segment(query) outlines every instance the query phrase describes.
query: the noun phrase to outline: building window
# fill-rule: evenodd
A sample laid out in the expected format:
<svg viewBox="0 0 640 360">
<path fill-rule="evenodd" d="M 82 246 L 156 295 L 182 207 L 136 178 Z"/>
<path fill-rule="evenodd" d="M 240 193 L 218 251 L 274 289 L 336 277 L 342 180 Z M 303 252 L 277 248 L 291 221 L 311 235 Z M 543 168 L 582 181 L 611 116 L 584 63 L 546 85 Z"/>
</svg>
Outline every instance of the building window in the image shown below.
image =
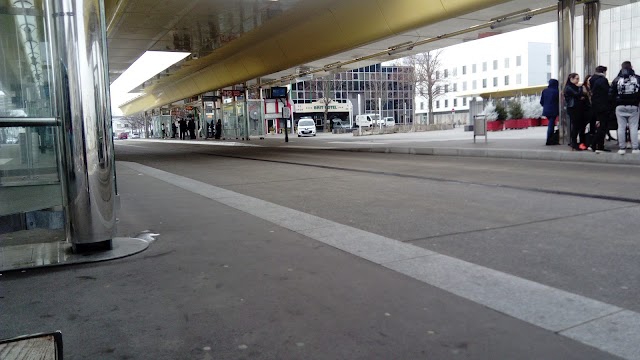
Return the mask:
<svg viewBox="0 0 640 360">
<path fill-rule="evenodd" d="M 444 102 L 444 107 L 447 108 L 448 108 L 448 99 L 445 99 Z"/>
<path fill-rule="evenodd" d="M 456 92 L 457 92 L 457 83 L 454 83 L 453 86 L 453 90 L 451 91 Z"/>
<path fill-rule="evenodd" d="M 448 74 L 448 69 L 445 69 L 444 72 L 444 78 L 448 78 L 449 72 Z"/>
<path fill-rule="evenodd" d="M 466 91 L 467 91 L 467 83 L 466 81 L 462 83 L 464 84 L 462 85 L 463 89 L 461 90 Z"/>
<path fill-rule="evenodd" d="M 449 87 L 448 85 L 444 85 L 444 92 L 445 94 L 449 92 Z"/>
<path fill-rule="evenodd" d="M 493 79 L 493 86 L 496 87 L 498 86 L 498 79 L 499 78 L 495 77 Z"/>
<path fill-rule="evenodd" d="M 509 58 L 505 58 L 504 63 L 505 70 L 506 69 L 510 68 L 509 67 Z"/>
<path fill-rule="evenodd" d="M 498 68 L 498 60 L 494 60 L 493 63 L 493 70 L 497 70 Z"/>
<path fill-rule="evenodd" d="M 465 98 L 467 97 L 463 98 L 463 106 L 467 106 L 467 98 Z"/>
<path fill-rule="evenodd" d="M 483 88 L 487 88 L 487 79 L 483 79 L 482 82 L 482 86 Z"/>
<path fill-rule="evenodd" d="M 504 78 L 504 82 L 505 86 L 508 86 L 509 84 L 509 77 L 507 74 Z"/>
<path fill-rule="evenodd" d="M 440 106 L 440 102 L 438 99 L 436 102 L 436 108 L 438 108 L 439 110 Z"/>
<path fill-rule="evenodd" d="M 424 110 L 424 102 L 421 102 L 420 105 L 420 110 Z"/>
<path fill-rule="evenodd" d="M 521 85 L 522 81 L 522 74 L 517 74 L 516 77 L 516 83 L 517 85 Z"/>
<path fill-rule="evenodd" d="M 456 97 L 453 101 L 453 106 L 454 108 L 457 107 L 457 99 Z"/>
<path fill-rule="evenodd" d="M 457 76 L 457 68 L 458 67 L 452 69 L 452 76 L 455 76 L 453 77 Z"/>
<path fill-rule="evenodd" d="M 436 87 L 435 85 L 435 89 L 434 93 L 436 94 L 440 94 L 440 87 L 438 84 Z"/>
<path fill-rule="evenodd" d="M 547 55 L 547 65 L 549 65 L 550 67 L 551 63 L 551 55 Z"/>
<path fill-rule="evenodd" d="M 462 75 L 466 75 L 466 66 L 462 66 Z"/>
<path fill-rule="evenodd" d="M 516 56 L 516 66 L 521 66 L 521 56 Z"/>
<path fill-rule="evenodd" d="M 487 62 L 483 62 L 482 67 L 482 71 L 485 72 L 487 71 Z"/>
<path fill-rule="evenodd" d="M 477 72 L 477 68 L 476 64 L 473 64 L 472 67 L 472 73 L 476 73 Z"/>
<path fill-rule="evenodd" d="M 547 83 L 551 78 L 551 73 L 547 73 Z"/>
<path fill-rule="evenodd" d="M 474 80 L 472 82 L 472 90 L 476 90 L 477 88 L 477 82 L 478 81 Z"/>
<path fill-rule="evenodd" d="M 436 78 L 437 80 L 440 79 L 440 72 L 438 69 L 436 72 Z"/>
</svg>

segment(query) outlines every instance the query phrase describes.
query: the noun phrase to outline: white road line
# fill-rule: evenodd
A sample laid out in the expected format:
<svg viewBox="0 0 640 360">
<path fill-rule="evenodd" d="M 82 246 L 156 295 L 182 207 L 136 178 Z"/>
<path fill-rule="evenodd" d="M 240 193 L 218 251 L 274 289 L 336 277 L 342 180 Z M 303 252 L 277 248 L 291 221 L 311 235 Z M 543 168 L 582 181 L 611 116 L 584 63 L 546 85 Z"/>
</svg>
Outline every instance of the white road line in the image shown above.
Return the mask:
<svg viewBox="0 0 640 360">
<path fill-rule="evenodd" d="M 128 162 L 117 162 L 122 165 L 255 216 L 385 267 L 529 323 L 557 333 L 626 359 L 640 359 L 640 314 L 629 310 L 461 260 L 418 247 L 255 198 L 140 164 Z"/>
<path fill-rule="evenodd" d="M 359 145 L 385 145 L 389 143 L 383 142 L 376 142 L 356 141 L 334 141 L 332 142 L 328 142 L 326 143 L 335 144 L 340 144 Z"/>
<path fill-rule="evenodd" d="M 186 140 L 164 139 L 144 139 L 142 140 L 132 139 L 126 141 L 147 142 L 161 143 L 184 144 L 206 145 L 209 146 L 224 146 L 247 147 L 260 147 L 260 145 L 246 143 L 240 142 L 216 141 L 206 141 L 202 140 L 198 141 L 192 140 Z"/>
<path fill-rule="evenodd" d="M 12 158 L 0 158 L 0 165 L 3 165 L 13 160 Z"/>
</svg>

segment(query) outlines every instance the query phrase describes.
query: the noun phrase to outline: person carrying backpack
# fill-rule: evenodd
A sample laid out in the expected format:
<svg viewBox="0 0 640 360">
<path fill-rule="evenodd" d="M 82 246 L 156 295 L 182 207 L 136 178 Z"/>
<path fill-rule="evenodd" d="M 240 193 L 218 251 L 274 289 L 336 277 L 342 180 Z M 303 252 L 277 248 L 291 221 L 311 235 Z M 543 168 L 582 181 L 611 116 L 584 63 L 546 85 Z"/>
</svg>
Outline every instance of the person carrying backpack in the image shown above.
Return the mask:
<svg viewBox="0 0 640 360">
<path fill-rule="evenodd" d="M 619 149 L 618 154 L 623 155 L 626 153 L 626 130 L 628 125 L 629 128 L 633 154 L 640 154 L 638 143 L 638 126 L 640 115 L 639 109 L 640 101 L 640 77 L 635 74 L 630 61 L 626 61 L 621 64 L 621 69 L 618 75 L 612 82 L 610 92 L 611 97 L 615 104 L 615 112 L 618 125 L 618 137 Z"/>
</svg>

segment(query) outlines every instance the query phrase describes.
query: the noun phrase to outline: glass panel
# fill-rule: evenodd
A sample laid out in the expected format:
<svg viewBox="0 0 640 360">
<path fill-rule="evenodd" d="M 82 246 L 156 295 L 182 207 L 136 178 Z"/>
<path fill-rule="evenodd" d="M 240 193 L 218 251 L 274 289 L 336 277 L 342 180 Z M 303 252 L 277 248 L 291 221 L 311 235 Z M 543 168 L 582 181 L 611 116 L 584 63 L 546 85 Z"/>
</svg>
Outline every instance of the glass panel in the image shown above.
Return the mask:
<svg viewBox="0 0 640 360">
<path fill-rule="evenodd" d="M 25 0 L 15 0 L 10 2 L 0 1 L 0 58 L 0 117 L 52 117 L 52 99 L 50 89 L 52 83 L 50 69 L 50 56 L 42 13 L 42 3 Z"/>
<path fill-rule="evenodd" d="M 57 167 L 57 145 L 57 127 L 40 127 L 20 127 L 0 128 L 0 187 L 9 186 L 51 183 L 59 182 Z"/>
<path fill-rule="evenodd" d="M 264 107 L 263 100 L 249 100 L 248 105 L 249 120 L 250 132 L 250 136 L 262 136 L 265 134 Z"/>
</svg>

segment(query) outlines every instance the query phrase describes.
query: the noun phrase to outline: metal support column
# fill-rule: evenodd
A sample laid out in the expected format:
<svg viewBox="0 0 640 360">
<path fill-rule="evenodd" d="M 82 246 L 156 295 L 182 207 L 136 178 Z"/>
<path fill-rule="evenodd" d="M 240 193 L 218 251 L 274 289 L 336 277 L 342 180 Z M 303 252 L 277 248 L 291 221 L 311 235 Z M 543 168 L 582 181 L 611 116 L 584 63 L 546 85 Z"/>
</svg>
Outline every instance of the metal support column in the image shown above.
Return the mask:
<svg viewBox="0 0 640 360">
<path fill-rule="evenodd" d="M 249 103 L 249 91 L 247 85 L 247 83 L 244 83 L 244 103 L 245 101 L 244 109 L 245 131 L 245 140 L 249 141 L 250 140 L 249 113 L 248 107 Z"/>
<path fill-rule="evenodd" d="M 66 169 L 62 176 L 66 177 L 69 231 L 67 236 L 75 251 L 110 248 L 112 239 L 116 234 L 114 152 L 112 138 L 104 5 L 102 0 L 48 0 L 51 12 L 46 15 L 52 19 L 56 37 L 54 40 L 58 63 L 52 66 L 56 71 L 56 80 L 59 116 L 62 120 Z"/>
<path fill-rule="evenodd" d="M 584 4 L 583 14 L 584 26 L 584 72 L 583 76 L 587 74 L 593 74 L 595 71 L 595 67 L 598 66 L 598 31 L 599 25 L 600 3 L 599 1 L 592 1 Z"/>
<path fill-rule="evenodd" d="M 559 121 L 558 125 L 560 142 L 562 144 L 568 144 L 570 140 L 570 124 L 564 101 L 563 90 L 564 85 L 569 74 L 574 71 L 575 58 L 574 48 L 573 33 L 574 29 L 575 7 L 576 0 L 558 0 L 558 78 L 560 85 L 559 103 L 560 103 Z"/>
</svg>

